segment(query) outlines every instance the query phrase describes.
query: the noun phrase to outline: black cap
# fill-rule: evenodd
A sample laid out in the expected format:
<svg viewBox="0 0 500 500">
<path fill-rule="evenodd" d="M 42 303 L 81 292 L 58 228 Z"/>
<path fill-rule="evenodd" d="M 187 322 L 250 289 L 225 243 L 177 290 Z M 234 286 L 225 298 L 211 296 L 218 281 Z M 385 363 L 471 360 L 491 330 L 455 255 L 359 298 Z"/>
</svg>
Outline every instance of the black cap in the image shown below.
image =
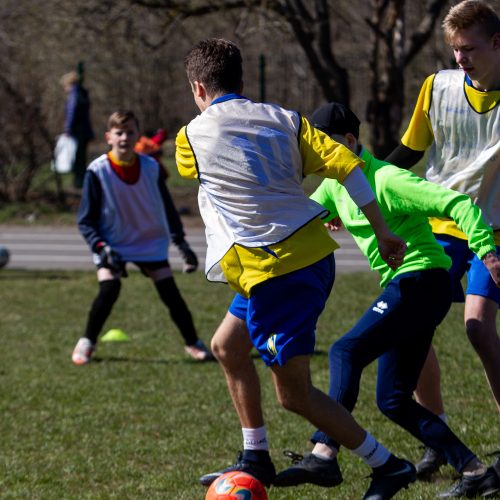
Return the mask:
<svg viewBox="0 0 500 500">
<path fill-rule="evenodd" d="M 356 115 L 348 108 L 340 103 L 333 102 L 324 105 L 316 109 L 311 115 L 310 122 L 314 127 L 329 135 L 337 134 L 341 136 L 351 132 L 358 140 L 359 132 L 360 122 Z"/>
</svg>

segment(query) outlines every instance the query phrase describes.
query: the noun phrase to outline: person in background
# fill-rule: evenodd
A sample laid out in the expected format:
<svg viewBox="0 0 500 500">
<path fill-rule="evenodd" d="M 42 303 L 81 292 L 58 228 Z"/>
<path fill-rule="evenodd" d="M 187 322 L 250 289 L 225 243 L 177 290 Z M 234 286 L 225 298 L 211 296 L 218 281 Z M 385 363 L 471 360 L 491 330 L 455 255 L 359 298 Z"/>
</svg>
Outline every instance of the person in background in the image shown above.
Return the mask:
<svg viewBox="0 0 500 500">
<path fill-rule="evenodd" d="M 90 100 L 88 92 L 83 86 L 83 63 L 79 63 L 78 67 L 78 71 L 72 71 L 64 75 L 60 80 L 66 94 L 65 111 L 64 133 L 69 135 L 75 139 L 77 146 L 74 162 L 72 170 L 73 174 L 73 183 L 74 187 L 80 189 L 83 185 L 83 180 L 87 164 L 87 148 L 88 144 L 94 137 L 90 116 Z"/>
<path fill-rule="evenodd" d="M 412 168 L 429 149 L 425 178 L 430 181 L 466 194 L 482 209 L 483 217 L 493 229 L 498 253 L 500 245 L 500 19 L 492 6 L 482 0 L 465 0 L 452 7 L 443 21 L 445 39 L 453 50 L 458 69 L 441 71 L 428 77 L 423 84 L 411 120 L 399 146 L 385 160 L 402 168 Z M 500 411 L 500 340 L 497 330 L 496 321 L 500 300 L 500 291 L 492 280 L 484 263 L 469 249 L 466 236 L 451 219 L 441 217 L 431 219 L 434 234 L 453 262 L 450 272 L 455 291 L 455 302 L 465 301 L 460 279 L 467 273 L 464 319 L 466 333 L 481 361 L 498 410 Z M 417 401 L 446 421 L 446 416 L 440 390 L 440 368 L 435 352 L 431 348 L 420 377 L 416 392 Z M 417 475 L 423 479 L 430 478 L 446 460 L 437 450 L 427 447 L 421 460 L 417 465 Z M 496 467 L 500 472 L 500 457 Z"/>
<path fill-rule="evenodd" d="M 90 362 L 97 345 L 97 339 L 119 295 L 123 278 L 127 276 L 126 269 L 127 262 L 134 263 L 144 275 L 152 280 L 160 298 L 168 309 L 185 342 L 185 352 L 196 361 L 207 361 L 213 359 L 212 354 L 198 336 L 189 310 L 176 285 L 168 259 L 168 249 L 170 241 L 170 234 L 166 210 L 166 186 L 158 164 L 153 158 L 133 152 L 139 133 L 138 122 L 133 112 L 120 110 L 110 115 L 105 138 L 111 149 L 92 162 L 86 171 L 78 218 L 79 230 L 93 253 L 93 259 L 96 266 L 99 291 L 91 306 L 84 336 L 79 339 L 72 353 L 72 360 L 75 365 L 84 365 Z"/>
<path fill-rule="evenodd" d="M 167 138 L 167 134 L 164 128 L 160 128 L 153 132 L 147 132 L 143 135 L 140 136 L 135 148 L 136 152 L 148 155 L 154 158 L 160 166 L 165 179 L 166 181 L 169 177 L 169 171 L 163 163 L 163 144 Z"/>
<path fill-rule="evenodd" d="M 167 185 L 166 192 L 165 202 L 167 213 L 167 217 L 170 229 L 172 240 L 178 249 L 183 261 L 183 272 L 188 273 L 194 272 L 198 267 L 198 258 L 186 240 L 183 224 L 179 213 L 175 205 Z M 149 134 L 141 135 L 134 148 L 135 152 L 150 156 L 156 160 L 160 167 L 162 175 L 165 181 L 169 178 L 168 171 L 162 161 L 163 152 L 162 145 L 167 138 L 166 130 L 160 128 L 155 133 Z"/>
</svg>

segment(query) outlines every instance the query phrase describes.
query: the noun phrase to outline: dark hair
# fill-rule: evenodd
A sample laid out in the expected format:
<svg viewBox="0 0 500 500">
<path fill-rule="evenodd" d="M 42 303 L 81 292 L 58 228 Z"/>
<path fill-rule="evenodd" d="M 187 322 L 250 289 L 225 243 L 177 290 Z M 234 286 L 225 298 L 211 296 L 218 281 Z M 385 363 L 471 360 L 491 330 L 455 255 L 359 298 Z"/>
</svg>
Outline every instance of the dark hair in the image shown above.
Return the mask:
<svg viewBox="0 0 500 500">
<path fill-rule="evenodd" d="M 131 120 L 135 123 L 138 130 L 139 128 L 139 122 L 137 118 L 133 112 L 129 110 L 118 110 L 112 113 L 108 119 L 107 126 L 108 131 L 114 128 L 119 128 L 123 126 L 127 122 Z"/>
<path fill-rule="evenodd" d="M 500 32 L 500 20 L 494 9 L 487 3 L 482 0 L 464 0 L 451 8 L 445 18 L 442 24 L 446 41 L 449 43 L 457 31 L 464 30 L 476 25 L 480 26 L 485 37 L 489 38 Z"/>
<path fill-rule="evenodd" d="M 188 79 L 192 83 L 196 81 L 203 83 L 206 89 L 209 94 L 216 94 L 222 92 L 239 92 L 242 81 L 242 60 L 240 50 L 235 44 L 228 40 L 212 38 L 201 41 L 188 52 L 184 61 Z"/>
</svg>

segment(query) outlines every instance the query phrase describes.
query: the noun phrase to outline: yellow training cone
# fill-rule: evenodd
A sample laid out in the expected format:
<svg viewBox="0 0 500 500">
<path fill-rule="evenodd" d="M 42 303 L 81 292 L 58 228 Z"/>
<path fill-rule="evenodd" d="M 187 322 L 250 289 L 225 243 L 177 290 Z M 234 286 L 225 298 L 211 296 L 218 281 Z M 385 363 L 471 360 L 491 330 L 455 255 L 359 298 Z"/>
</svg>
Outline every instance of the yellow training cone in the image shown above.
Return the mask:
<svg viewBox="0 0 500 500">
<path fill-rule="evenodd" d="M 122 329 L 110 329 L 100 340 L 103 342 L 120 342 L 129 341 L 129 338 Z"/>
</svg>

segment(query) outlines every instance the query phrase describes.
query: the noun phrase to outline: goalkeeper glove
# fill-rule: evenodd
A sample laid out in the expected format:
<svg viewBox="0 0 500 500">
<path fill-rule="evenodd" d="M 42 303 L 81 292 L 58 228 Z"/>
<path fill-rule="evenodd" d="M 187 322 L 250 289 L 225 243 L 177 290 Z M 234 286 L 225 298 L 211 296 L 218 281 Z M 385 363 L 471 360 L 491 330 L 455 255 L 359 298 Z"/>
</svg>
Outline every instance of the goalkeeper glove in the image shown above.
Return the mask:
<svg viewBox="0 0 500 500">
<path fill-rule="evenodd" d="M 119 253 L 113 250 L 110 246 L 103 242 L 101 242 L 96 245 L 96 252 L 99 256 L 101 260 L 102 266 L 115 271 L 124 271 L 123 261 Z"/>
<path fill-rule="evenodd" d="M 181 255 L 183 262 L 184 262 L 183 267 L 183 272 L 188 273 L 194 272 L 198 267 L 198 260 L 196 255 L 188 244 L 186 240 L 182 240 L 177 246 Z"/>
</svg>

